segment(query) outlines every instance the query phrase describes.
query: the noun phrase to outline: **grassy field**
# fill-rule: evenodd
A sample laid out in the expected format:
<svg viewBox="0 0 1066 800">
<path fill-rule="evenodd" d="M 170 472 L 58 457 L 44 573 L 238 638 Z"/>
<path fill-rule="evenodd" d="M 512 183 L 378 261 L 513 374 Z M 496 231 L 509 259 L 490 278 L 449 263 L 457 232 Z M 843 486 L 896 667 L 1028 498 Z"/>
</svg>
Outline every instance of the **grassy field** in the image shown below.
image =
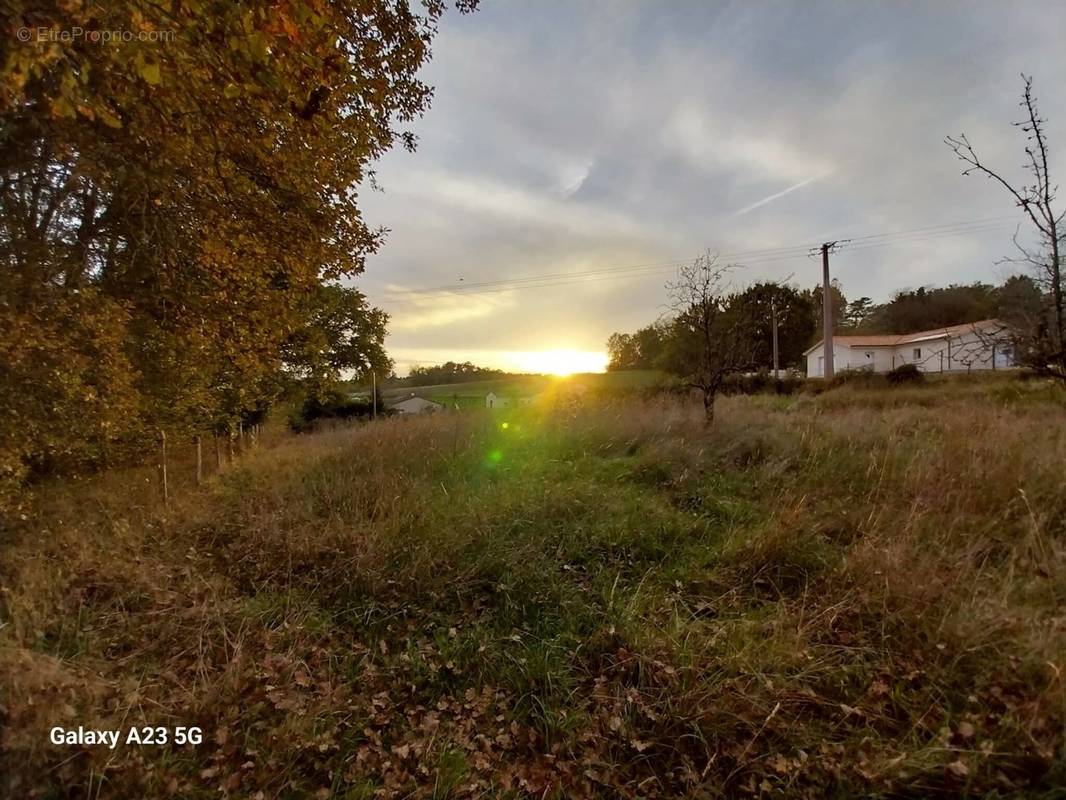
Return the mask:
<svg viewBox="0 0 1066 800">
<path fill-rule="evenodd" d="M 817 396 L 725 398 L 712 431 L 700 425 L 701 409 L 672 399 L 562 399 L 550 391 L 533 408 L 388 420 L 346 430 L 286 439 L 252 453 L 200 490 L 184 488 L 164 512 L 145 473 L 118 473 L 42 489 L 36 512 L 5 535 L 2 564 L 3 764 L 7 796 L 180 798 L 587 797 L 1063 796 L 1064 758 L 1066 398 L 1056 386 L 999 378 L 880 390 L 845 387 Z M 200 746 L 81 748 L 48 744 L 51 726 L 197 725 L 206 731 Z"/>
<path fill-rule="evenodd" d="M 628 370 L 615 372 L 575 374 L 563 378 L 547 375 L 510 376 L 503 378 L 463 383 L 405 387 L 391 387 L 382 392 L 387 401 L 401 399 L 412 394 L 451 407 L 457 405 L 461 408 L 485 407 L 485 395 L 491 392 L 514 401 L 522 398 L 530 398 L 547 392 L 556 393 L 561 389 L 565 391 L 588 391 L 599 392 L 623 389 L 642 389 L 665 383 L 669 379 L 664 374 L 655 370 Z"/>
</svg>

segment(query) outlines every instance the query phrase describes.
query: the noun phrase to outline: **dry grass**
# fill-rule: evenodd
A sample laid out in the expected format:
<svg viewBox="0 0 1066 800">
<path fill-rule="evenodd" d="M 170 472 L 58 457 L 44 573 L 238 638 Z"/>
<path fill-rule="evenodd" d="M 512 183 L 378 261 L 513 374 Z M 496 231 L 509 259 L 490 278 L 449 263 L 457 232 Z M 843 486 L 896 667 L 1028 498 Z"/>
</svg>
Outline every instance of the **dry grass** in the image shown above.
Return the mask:
<svg viewBox="0 0 1066 800">
<path fill-rule="evenodd" d="M 701 428 L 698 409 L 669 400 L 549 404 L 541 408 L 399 420 L 287 440 L 253 454 L 198 493 L 187 487 L 164 514 L 143 474 L 127 473 L 42 491 L 38 511 L 4 545 L 2 662 L 6 675 L 4 762 L 11 796 L 230 797 L 604 797 L 1052 795 L 1063 782 L 1065 620 L 1066 416 L 1058 389 L 1000 379 L 878 391 L 847 386 L 813 398 L 740 397 L 723 400 L 715 430 Z M 76 749 L 48 745 L 47 729 L 52 726 L 202 725 L 209 738 L 199 747 Z"/>
</svg>

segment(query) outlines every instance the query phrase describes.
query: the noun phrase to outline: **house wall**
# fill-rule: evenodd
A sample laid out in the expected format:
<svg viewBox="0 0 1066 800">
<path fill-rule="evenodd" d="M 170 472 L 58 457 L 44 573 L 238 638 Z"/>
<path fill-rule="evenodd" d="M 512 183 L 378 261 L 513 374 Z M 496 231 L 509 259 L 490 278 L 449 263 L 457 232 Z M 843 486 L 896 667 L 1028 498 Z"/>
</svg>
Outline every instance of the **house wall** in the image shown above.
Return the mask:
<svg viewBox="0 0 1066 800">
<path fill-rule="evenodd" d="M 838 371 L 850 368 L 858 368 L 858 364 L 851 366 L 851 361 L 854 356 L 851 352 L 851 348 L 834 342 L 833 352 L 834 356 L 834 369 Z M 807 377 L 823 377 L 822 366 L 823 345 L 819 345 L 807 355 Z M 857 354 L 861 358 L 863 353 Z"/>
<path fill-rule="evenodd" d="M 915 364 L 922 372 L 948 372 L 954 370 L 948 358 L 957 350 L 954 341 L 949 349 L 948 339 L 943 339 L 929 340 L 903 344 L 892 349 L 893 365 L 897 367 L 906 364 Z M 920 355 L 916 357 L 913 353 L 916 349 L 920 351 Z"/>
<path fill-rule="evenodd" d="M 982 338 L 972 331 L 952 336 L 949 345 L 948 338 L 930 339 L 893 346 L 846 346 L 834 343 L 834 365 L 837 372 L 847 369 L 872 369 L 877 372 L 885 372 L 907 363 L 915 363 L 922 372 L 964 372 L 972 370 L 1007 369 L 1014 366 L 1012 354 L 1006 342 L 996 347 L 994 368 L 992 361 L 992 350 Z M 823 350 L 821 344 L 807 355 L 807 376 L 812 377 L 822 377 L 821 357 Z M 920 357 L 914 357 L 914 349 L 921 349 Z"/>
<path fill-rule="evenodd" d="M 878 372 L 884 372 L 892 369 L 892 348 L 881 346 L 849 346 L 847 350 L 846 364 L 839 365 L 837 369 L 866 370 Z"/>
<path fill-rule="evenodd" d="M 908 343 L 894 348 L 895 366 L 905 363 L 915 363 L 923 372 L 964 372 L 974 370 L 1006 369 L 1014 366 L 1012 354 L 1007 341 L 997 345 L 995 349 L 995 362 L 993 366 L 993 349 L 987 341 L 972 331 L 952 336 L 950 341 L 946 338 Z M 921 358 L 915 358 L 913 351 L 917 348 L 921 349 Z"/>
</svg>

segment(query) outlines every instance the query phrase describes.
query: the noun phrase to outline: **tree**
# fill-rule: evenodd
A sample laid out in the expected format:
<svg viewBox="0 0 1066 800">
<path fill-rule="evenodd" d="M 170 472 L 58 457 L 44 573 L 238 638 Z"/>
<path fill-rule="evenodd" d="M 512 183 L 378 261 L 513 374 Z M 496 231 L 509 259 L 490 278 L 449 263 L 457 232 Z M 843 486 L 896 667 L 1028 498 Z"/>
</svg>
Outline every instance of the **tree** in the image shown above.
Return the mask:
<svg viewBox="0 0 1066 800">
<path fill-rule="evenodd" d="M 609 358 L 608 371 L 631 369 L 653 369 L 659 359 L 663 346 L 666 329 L 660 321 L 637 330 L 634 334 L 615 333 L 608 339 L 607 348 Z"/>
<path fill-rule="evenodd" d="M 863 296 L 848 303 L 844 316 L 844 321 L 847 327 L 854 330 L 861 328 L 873 310 L 874 306 L 871 298 Z"/>
<path fill-rule="evenodd" d="M 833 326 L 835 332 L 846 326 L 846 314 L 848 302 L 840 287 L 838 279 L 833 279 L 831 283 L 831 301 L 833 312 Z M 820 339 L 823 325 L 822 306 L 823 289 L 820 284 L 804 292 L 809 301 L 811 317 L 817 333 L 816 338 Z"/>
<path fill-rule="evenodd" d="M 864 329 L 871 332 L 886 333 L 906 333 L 974 322 L 995 316 L 997 304 L 997 290 L 993 286 L 979 282 L 969 285 L 953 285 L 941 288 L 920 287 L 914 290 L 896 292 L 890 302 L 872 308 L 866 316 Z"/>
<path fill-rule="evenodd" d="M 353 357 L 350 336 L 306 335 L 322 321 L 324 288 L 362 273 L 366 256 L 379 248 L 385 232 L 369 228 L 360 214 L 358 188 L 372 176 L 372 162 L 397 143 L 413 148 L 414 138 L 400 128 L 426 110 L 432 89 L 417 78 L 445 5 L 441 0 L 416 5 L 383 0 L 159 3 L 137 0 L 82 4 L 53 0 L 12 0 L 4 4 L 4 29 L 31 31 L 30 42 L 9 41 L 0 64 L 0 316 L 4 316 L 0 394 L 17 396 L 36 428 L 4 418 L 1 440 L 22 442 L 3 455 L 3 474 L 21 474 L 45 444 L 71 432 L 40 427 L 78 414 L 77 404 L 56 411 L 56 394 L 18 368 L 44 352 L 57 375 L 77 375 L 129 413 L 81 417 L 99 425 L 72 433 L 94 443 L 82 451 L 97 464 L 138 429 L 164 428 L 180 434 L 230 426 L 271 399 L 300 337 L 325 349 L 312 357 L 303 346 L 299 363 L 325 365 Z M 107 330 L 99 344 L 115 345 L 108 361 L 123 379 L 102 381 L 84 368 L 88 344 L 60 345 L 54 326 L 33 323 L 36 308 L 61 308 L 75 330 Z M 131 38 L 102 43 L 85 35 L 66 42 L 35 38 L 38 30 L 131 31 Z M 339 314 L 365 333 L 385 323 L 381 315 L 349 296 Z M 58 394 L 76 404 L 78 391 Z"/>
<path fill-rule="evenodd" d="M 608 362 L 607 371 L 635 369 L 638 361 L 638 350 L 633 335 L 625 333 L 613 333 L 608 339 L 607 344 Z"/>
<path fill-rule="evenodd" d="M 679 269 L 675 280 L 667 284 L 673 316 L 662 360 L 663 366 L 683 379 L 688 386 L 701 392 L 707 426 L 713 423 L 716 396 L 726 375 L 755 368 L 759 360 L 759 349 L 754 322 L 747 305 L 733 302 L 736 297 L 728 293 L 728 279 L 733 266 L 719 264 L 717 256 L 707 253 L 698 257 L 694 262 Z"/>
<path fill-rule="evenodd" d="M 637 369 L 653 369 L 660 358 L 664 345 L 664 340 L 666 329 L 660 320 L 636 331 L 633 336 L 635 346 L 637 353 Z"/>
<path fill-rule="evenodd" d="M 358 381 L 368 380 L 372 371 L 382 378 L 391 373 L 393 363 L 384 350 L 387 316 L 383 311 L 369 306 L 364 295 L 353 288 L 339 284 L 324 284 L 315 288 L 306 298 L 308 306 L 301 314 L 305 322 L 289 339 L 284 348 L 284 360 L 288 372 L 305 383 L 311 394 L 320 394 L 333 388 L 345 374 Z"/>
<path fill-rule="evenodd" d="M 814 313 L 809 295 L 791 287 L 773 283 L 764 282 L 755 284 L 735 296 L 730 303 L 731 307 L 742 319 L 750 321 L 752 328 L 750 334 L 757 347 L 757 369 L 773 369 L 773 322 L 775 306 L 778 325 L 779 363 L 782 367 L 796 366 L 801 363 L 803 354 L 815 332 Z"/>
<path fill-rule="evenodd" d="M 1066 211 L 1057 212 L 1055 205 L 1057 187 L 1050 178 L 1046 120 L 1040 116 L 1032 87 L 1032 78 L 1023 74 L 1024 90 L 1021 104 L 1025 118 L 1012 124 L 1025 134 L 1026 171 L 1029 176 L 1023 184 L 1012 183 L 982 161 L 964 133 L 956 137 L 947 136 L 945 142 L 960 160 L 968 165 L 962 175 L 979 173 L 1001 185 L 1011 196 L 1038 233 L 1042 252 L 1036 252 L 1022 244 L 1016 234 L 1014 241 L 1023 261 L 1033 270 L 1038 282 L 1050 298 L 1050 324 L 1042 328 L 1039 350 L 1045 353 L 1048 360 L 1043 366 L 1052 370 L 1066 381 L 1066 325 L 1061 266 L 1062 224 Z"/>
<path fill-rule="evenodd" d="M 506 375 L 503 370 L 478 366 L 470 362 L 454 362 L 450 361 L 440 365 L 430 366 L 421 366 L 415 365 L 410 368 L 408 377 L 400 380 L 404 385 L 419 386 L 442 384 L 452 384 L 480 380 L 498 378 Z"/>
<path fill-rule="evenodd" d="M 1048 335 L 1050 320 L 1048 304 L 1037 283 L 1028 275 L 1017 275 L 1007 279 L 997 292 L 997 318 L 1003 321 L 1009 330 L 1014 350 L 1015 362 L 1037 370 L 1045 370 L 1053 355 L 1047 350 L 1052 338 Z"/>
</svg>

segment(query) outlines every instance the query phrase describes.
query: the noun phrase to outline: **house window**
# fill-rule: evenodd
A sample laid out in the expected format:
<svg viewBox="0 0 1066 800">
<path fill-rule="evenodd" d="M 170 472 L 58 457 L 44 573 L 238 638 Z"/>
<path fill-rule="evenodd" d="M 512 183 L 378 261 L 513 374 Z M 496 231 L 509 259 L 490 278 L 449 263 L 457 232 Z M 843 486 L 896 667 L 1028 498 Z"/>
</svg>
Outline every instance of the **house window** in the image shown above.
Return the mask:
<svg viewBox="0 0 1066 800">
<path fill-rule="evenodd" d="M 917 360 L 921 358 L 921 349 L 919 348 L 914 348 L 913 351 L 913 357 L 916 361 Z"/>
</svg>

